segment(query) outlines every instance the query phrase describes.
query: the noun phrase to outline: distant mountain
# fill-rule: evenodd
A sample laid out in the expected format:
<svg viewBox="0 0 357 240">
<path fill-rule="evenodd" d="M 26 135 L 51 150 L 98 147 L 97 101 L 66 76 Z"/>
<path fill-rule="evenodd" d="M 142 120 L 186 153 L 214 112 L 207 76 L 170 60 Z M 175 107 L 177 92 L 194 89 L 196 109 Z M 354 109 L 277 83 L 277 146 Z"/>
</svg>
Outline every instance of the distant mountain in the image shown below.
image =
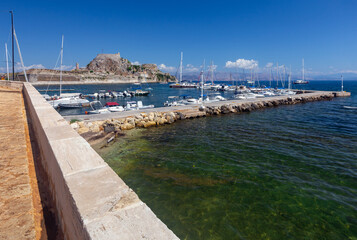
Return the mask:
<svg viewBox="0 0 357 240">
<path fill-rule="evenodd" d="M 214 77 L 214 81 L 231 81 L 229 80 L 235 81 L 248 80 L 252 77 L 250 73 L 244 73 L 246 74 L 234 72 L 230 73 L 221 71 L 223 72 L 215 72 Z M 329 74 L 309 75 L 305 76 L 306 81 L 307 80 L 340 80 L 341 78 L 341 74 L 333 73 L 335 74 Z M 183 75 L 183 80 L 194 81 L 199 81 L 199 73 L 189 73 Z M 357 80 L 357 73 L 342 73 L 343 76 L 345 80 Z M 268 73 L 257 73 L 255 77 L 254 76 L 255 79 L 264 80 L 269 80 L 270 76 Z M 292 75 L 292 81 L 299 79 L 301 79 L 301 75 Z M 209 82 L 211 78 L 208 72 L 207 75 L 205 73 L 205 79 Z M 273 75 L 273 80 L 275 80 L 277 76 Z M 286 76 L 286 81 L 288 80 L 288 76 Z"/>
</svg>

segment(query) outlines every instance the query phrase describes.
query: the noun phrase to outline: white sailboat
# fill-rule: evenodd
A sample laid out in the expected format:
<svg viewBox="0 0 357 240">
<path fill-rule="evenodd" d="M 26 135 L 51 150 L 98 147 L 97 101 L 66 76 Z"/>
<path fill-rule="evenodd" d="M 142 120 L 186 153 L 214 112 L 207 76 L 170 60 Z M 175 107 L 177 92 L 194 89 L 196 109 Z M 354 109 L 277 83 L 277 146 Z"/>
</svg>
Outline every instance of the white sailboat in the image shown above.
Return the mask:
<svg viewBox="0 0 357 240">
<path fill-rule="evenodd" d="M 308 84 L 309 82 L 305 80 L 304 73 L 304 59 L 302 59 L 302 79 L 294 81 L 293 84 Z"/>
<path fill-rule="evenodd" d="M 89 105 L 89 101 L 86 99 L 82 99 L 80 96 L 82 95 L 79 93 L 69 93 L 63 94 L 62 91 L 62 77 L 63 57 L 63 50 L 64 36 L 62 35 L 61 49 L 60 56 L 60 93 L 58 98 L 56 99 L 51 100 L 47 101 L 55 108 L 59 108 L 57 107 L 64 108 L 78 108 Z"/>
<path fill-rule="evenodd" d="M 183 70 L 183 52 L 181 52 L 180 68 L 179 82 L 173 83 L 175 84 L 170 84 L 169 87 L 172 88 L 196 88 L 197 86 L 195 84 L 191 83 L 185 82 L 182 80 Z"/>
</svg>

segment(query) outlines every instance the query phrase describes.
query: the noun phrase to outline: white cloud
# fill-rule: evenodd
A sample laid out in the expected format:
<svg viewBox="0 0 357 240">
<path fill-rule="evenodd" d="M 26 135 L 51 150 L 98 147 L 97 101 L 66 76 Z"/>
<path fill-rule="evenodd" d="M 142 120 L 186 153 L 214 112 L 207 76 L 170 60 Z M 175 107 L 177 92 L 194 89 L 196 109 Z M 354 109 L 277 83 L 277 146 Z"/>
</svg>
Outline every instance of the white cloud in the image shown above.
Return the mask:
<svg viewBox="0 0 357 240">
<path fill-rule="evenodd" d="M 141 65 L 139 61 L 135 61 L 130 64 L 134 65 Z"/>
<path fill-rule="evenodd" d="M 225 67 L 228 68 L 233 68 L 250 69 L 257 68 L 258 66 L 258 61 L 252 59 L 250 60 L 242 59 L 238 59 L 234 62 L 230 61 L 227 61 Z"/>
<path fill-rule="evenodd" d="M 32 65 L 23 67 L 26 69 L 24 70 L 27 70 L 35 68 L 39 69 L 43 69 L 46 67 L 41 64 L 34 64 Z M 21 67 L 21 63 L 17 62 L 15 65 L 15 72 L 22 72 L 23 70 L 22 65 Z M 0 72 L 2 72 L 6 73 L 7 70 L 6 67 L 0 67 Z M 12 72 L 12 66 L 9 65 L 9 72 Z"/>
<path fill-rule="evenodd" d="M 176 70 L 176 68 L 171 66 L 166 66 L 165 64 L 161 64 L 157 67 L 162 71 L 169 72 L 175 72 Z"/>
<path fill-rule="evenodd" d="M 216 65 L 210 65 L 209 64 L 208 69 L 210 71 L 213 69 L 214 72 L 216 70 L 218 66 Z"/>
<path fill-rule="evenodd" d="M 266 68 L 270 68 L 274 65 L 273 64 L 272 62 L 268 62 L 265 67 Z"/>
<path fill-rule="evenodd" d="M 184 69 L 185 72 L 199 72 L 199 68 L 194 66 L 195 65 L 189 64 L 188 63 Z"/>
<path fill-rule="evenodd" d="M 75 69 L 74 68 L 74 66 L 70 65 L 62 65 L 62 70 L 67 71 Z M 56 67 L 56 68 L 53 69 L 55 70 L 60 70 L 60 67 Z"/>
<path fill-rule="evenodd" d="M 341 73 L 348 73 L 357 74 L 357 70 L 342 70 Z"/>
</svg>

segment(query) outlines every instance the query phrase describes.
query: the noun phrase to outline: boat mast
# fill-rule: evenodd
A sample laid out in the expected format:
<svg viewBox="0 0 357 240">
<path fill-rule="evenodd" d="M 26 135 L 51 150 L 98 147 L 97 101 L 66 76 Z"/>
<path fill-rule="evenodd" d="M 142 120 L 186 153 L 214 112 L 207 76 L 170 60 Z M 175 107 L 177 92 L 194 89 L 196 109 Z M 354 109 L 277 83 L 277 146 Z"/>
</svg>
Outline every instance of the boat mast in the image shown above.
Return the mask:
<svg viewBox="0 0 357 240">
<path fill-rule="evenodd" d="M 62 35 L 61 51 L 61 56 L 60 71 L 60 95 L 61 97 L 62 87 L 62 71 L 63 55 L 63 49 L 64 35 Z"/>
<path fill-rule="evenodd" d="M 286 77 L 286 68 L 284 63 L 284 76 L 282 84 L 283 89 L 285 87 Z"/>
<path fill-rule="evenodd" d="M 201 76 L 201 96 L 202 106 L 203 104 L 203 86 L 204 82 L 203 84 L 204 76 L 205 63 L 205 59 L 204 58 L 203 65 Z"/>
<path fill-rule="evenodd" d="M 278 87 L 279 75 L 279 66 L 277 61 L 277 76 L 276 83 L 277 83 L 276 87 Z"/>
<path fill-rule="evenodd" d="M 211 61 L 211 70 L 210 68 L 211 72 L 211 78 L 212 86 L 214 84 L 213 77 L 214 79 L 214 74 L 213 65 L 213 61 Z"/>
<path fill-rule="evenodd" d="M 302 76 L 303 74 L 302 79 L 304 82 L 304 57 L 302 60 Z"/>
<path fill-rule="evenodd" d="M 14 63 L 14 30 L 13 15 L 13 11 L 10 11 L 11 17 L 12 33 L 12 77 L 13 81 L 15 80 L 15 76 Z"/>
<path fill-rule="evenodd" d="M 341 74 L 341 92 L 343 92 L 343 76 Z"/>
<path fill-rule="evenodd" d="M 271 89 L 272 75 L 272 67 L 270 67 L 270 71 L 269 82 L 269 86 Z"/>
<path fill-rule="evenodd" d="M 181 52 L 180 68 L 180 84 L 182 82 L 182 78 L 183 68 L 183 52 Z"/>
<path fill-rule="evenodd" d="M 7 75 L 7 80 L 10 80 L 9 73 L 8 58 L 8 54 L 7 43 L 5 43 L 5 47 L 6 59 Z"/>
<path fill-rule="evenodd" d="M 16 33 L 14 30 L 14 35 L 16 42 L 17 46 L 20 59 L 22 68 L 23 68 L 23 70 L 26 82 L 28 82 L 28 80 L 25 68 L 23 61 L 22 55 L 20 49 L 19 43 L 17 37 Z"/>
<path fill-rule="evenodd" d="M 291 66 L 290 64 L 290 69 L 288 81 L 288 91 L 290 91 L 291 87 Z"/>
</svg>

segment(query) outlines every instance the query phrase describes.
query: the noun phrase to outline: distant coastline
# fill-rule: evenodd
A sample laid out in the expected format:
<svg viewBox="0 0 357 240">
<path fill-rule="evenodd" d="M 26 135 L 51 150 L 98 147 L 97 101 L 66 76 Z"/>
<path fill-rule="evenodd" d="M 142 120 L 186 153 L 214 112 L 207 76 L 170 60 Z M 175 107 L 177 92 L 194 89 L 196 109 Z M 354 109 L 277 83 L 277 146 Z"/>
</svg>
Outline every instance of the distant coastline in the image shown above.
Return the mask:
<svg viewBox="0 0 357 240">
<path fill-rule="evenodd" d="M 138 81 L 118 80 L 100 80 L 96 81 L 96 80 L 85 81 L 81 80 L 83 81 L 62 81 L 62 85 L 87 85 L 106 84 L 130 84 L 137 83 Z M 39 82 L 32 82 L 30 83 L 34 86 L 39 86 L 56 85 L 60 85 L 60 81 L 43 81 Z M 152 81 L 148 80 L 144 83 L 160 83 L 157 81 Z"/>
</svg>

